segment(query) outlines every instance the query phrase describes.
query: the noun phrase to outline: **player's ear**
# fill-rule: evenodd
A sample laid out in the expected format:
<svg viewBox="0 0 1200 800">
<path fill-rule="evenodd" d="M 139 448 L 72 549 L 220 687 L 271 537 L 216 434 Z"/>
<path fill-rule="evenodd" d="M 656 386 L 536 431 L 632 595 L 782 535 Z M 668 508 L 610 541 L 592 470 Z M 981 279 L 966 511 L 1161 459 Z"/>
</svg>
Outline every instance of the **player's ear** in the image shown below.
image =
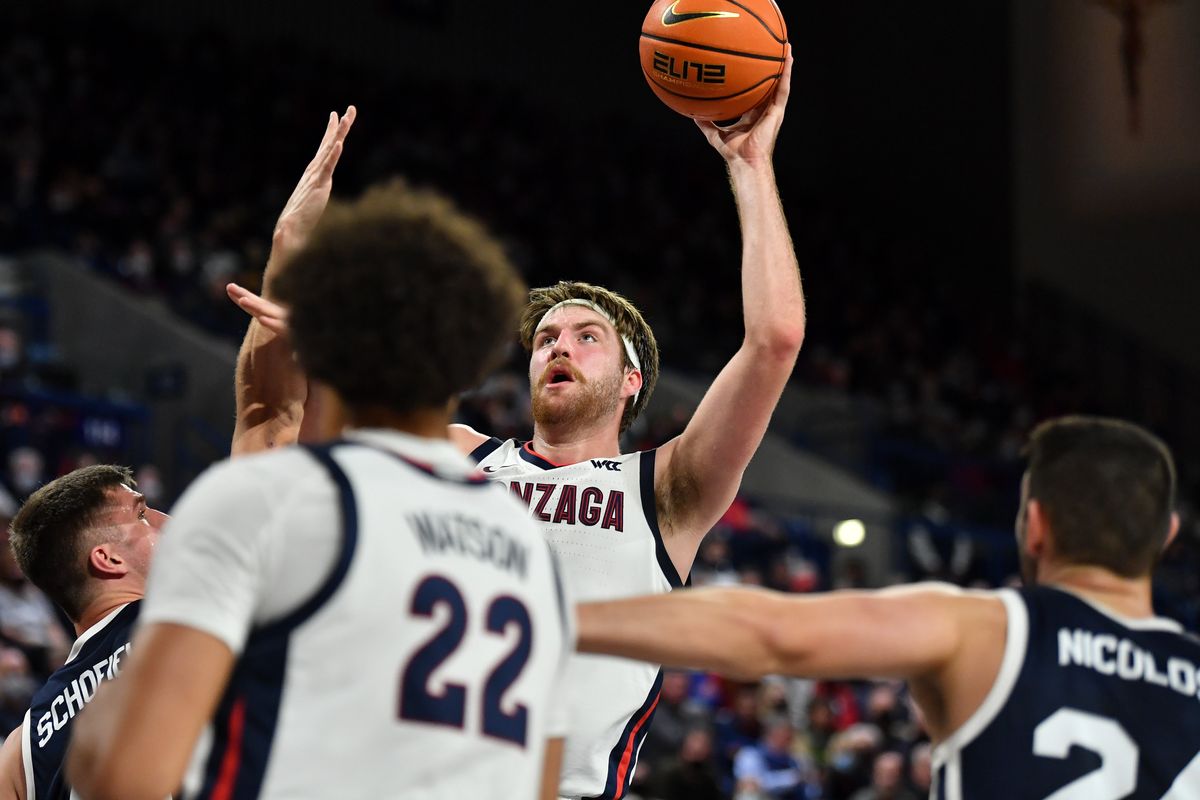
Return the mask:
<svg viewBox="0 0 1200 800">
<path fill-rule="evenodd" d="M 1041 557 L 1047 551 L 1049 544 L 1049 524 L 1044 510 L 1039 501 L 1031 499 L 1026 502 L 1025 539 L 1024 546 L 1026 553 L 1035 558 Z"/>
<path fill-rule="evenodd" d="M 105 542 L 95 546 L 90 550 L 88 560 L 89 570 L 99 577 L 107 579 L 114 579 L 122 577 L 130 571 L 126 561 L 112 542 Z"/>
<path fill-rule="evenodd" d="M 643 377 L 641 371 L 627 366 L 625 373 L 622 396 L 625 397 L 632 397 L 641 391 L 643 384 Z"/>
<path fill-rule="evenodd" d="M 1172 512 L 1170 521 L 1168 534 L 1163 546 L 1163 550 L 1170 546 L 1178 533 L 1180 526 L 1180 518 L 1178 512 Z"/>
</svg>

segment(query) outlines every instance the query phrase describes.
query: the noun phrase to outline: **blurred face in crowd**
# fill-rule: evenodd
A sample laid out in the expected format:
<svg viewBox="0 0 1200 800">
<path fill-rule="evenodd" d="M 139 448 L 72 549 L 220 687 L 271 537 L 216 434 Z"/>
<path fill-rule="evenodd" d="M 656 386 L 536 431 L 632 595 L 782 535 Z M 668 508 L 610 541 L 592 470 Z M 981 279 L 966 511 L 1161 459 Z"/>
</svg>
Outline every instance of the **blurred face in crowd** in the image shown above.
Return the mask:
<svg viewBox="0 0 1200 800">
<path fill-rule="evenodd" d="M 24 495 L 30 493 L 39 487 L 43 482 L 44 461 L 40 452 L 30 447 L 20 447 L 13 450 L 9 456 L 9 477 L 12 484 L 19 494 Z"/>
<path fill-rule="evenodd" d="M 827 701 L 820 698 L 815 698 L 809 706 L 808 715 L 809 728 L 813 731 L 832 731 L 834 727 L 834 719 L 832 710 Z"/>
<path fill-rule="evenodd" d="M 0 535 L 0 580 L 15 582 L 23 581 L 25 577 L 17 562 L 15 554 L 9 544 L 8 524 L 11 520 L 3 519 L 3 531 Z"/>
<path fill-rule="evenodd" d="M 3 325 L 0 329 L 0 370 L 13 368 L 19 364 L 22 358 L 22 344 L 20 334 L 12 328 Z"/>
<path fill-rule="evenodd" d="M 687 733 L 680 749 L 680 756 L 683 761 L 690 763 L 702 763 L 708 760 L 712 754 L 712 740 L 708 732 L 702 729 L 693 729 Z"/>
<path fill-rule="evenodd" d="M 786 752 L 790 749 L 793 736 L 793 730 L 791 724 L 785 720 L 782 720 L 772 723 L 767 732 L 765 738 L 765 742 L 768 748 L 775 752 Z"/>
<path fill-rule="evenodd" d="M 758 713 L 758 700 L 757 685 L 740 687 L 733 702 L 735 715 L 740 719 L 745 720 L 756 720 Z"/>
<path fill-rule="evenodd" d="M 901 754 L 894 752 L 885 752 L 876 758 L 873 768 L 873 786 L 879 790 L 892 791 L 900 787 L 903 770 L 903 760 Z"/>
<path fill-rule="evenodd" d="M 913 786 L 922 791 L 927 791 L 931 785 L 932 780 L 931 761 L 931 748 L 929 744 L 925 743 L 914 748 L 911 755 L 910 779 Z"/>
<path fill-rule="evenodd" d="M 685 672 L 676 670 L 664 671 L 661 693 L 662 700 L 672 704 L 678 704 L 683 702 L 688 698 L 689 682 L 689 675 Z"/>
<path fill-rule="evenodd" d="M 556 426 L 567 424 L 584 426 L 618 417 L 624 409 L 623 398 L 633 394 L 635 389 L 627 389 L 624 346 L 615 328 L 594 310 L 580 306 L 564 306 L 549 313 L 539 324 L 533 338 L 529 377 L 535 423 Z"/>
</svg>

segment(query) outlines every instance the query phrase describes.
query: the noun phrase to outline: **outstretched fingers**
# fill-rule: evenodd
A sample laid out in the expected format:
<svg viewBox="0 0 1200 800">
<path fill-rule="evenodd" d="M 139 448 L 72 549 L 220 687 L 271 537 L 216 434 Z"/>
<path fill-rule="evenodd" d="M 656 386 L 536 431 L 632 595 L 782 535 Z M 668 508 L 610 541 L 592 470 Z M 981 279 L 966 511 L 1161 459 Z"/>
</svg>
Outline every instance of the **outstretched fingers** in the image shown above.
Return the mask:
<svg viewBox="0 0 1200 800">
<path fill-rule="evenodd" d="M 266 299 L 234 283 L 229 283 L 226 288 L 227 294 L 236 305 L 269 330 L 278 334 L 286 334 L 288 329 L 287 323 L 288 317 L 287 310 L 282 306 Z"/>
<path fill-rule="evenodd" d="M 350 105 L 339 119 L 335 113 L 331 111 L 331 120 L 336 120 L 336 124 L 332 130 L 332 137 L 327 143 L 324 139 L 318 153 L 318 158 L 321 162 L 320 173 L 323 179 L 330 179 L 344 149 L 343 143 L 353 124 L 357 114 L 355 106 Z"/>
</svg>

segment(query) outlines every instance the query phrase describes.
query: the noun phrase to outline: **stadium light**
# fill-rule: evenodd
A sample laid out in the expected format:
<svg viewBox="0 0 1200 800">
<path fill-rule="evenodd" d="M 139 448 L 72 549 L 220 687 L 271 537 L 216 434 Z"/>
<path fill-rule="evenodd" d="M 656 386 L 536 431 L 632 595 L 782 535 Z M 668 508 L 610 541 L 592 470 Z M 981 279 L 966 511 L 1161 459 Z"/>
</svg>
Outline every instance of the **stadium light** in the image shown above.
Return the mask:
<svg viewBox="0 0 1200 800">
<path fill-rule="evenodd" d="M 835 542 L 841 547 L 852 548 L 861 545 L 865 539 L 866 533 L 865 525 L 859 519 L 848 519 L 840 522 L 835 526 L 833 534 Z"/>
</svg>

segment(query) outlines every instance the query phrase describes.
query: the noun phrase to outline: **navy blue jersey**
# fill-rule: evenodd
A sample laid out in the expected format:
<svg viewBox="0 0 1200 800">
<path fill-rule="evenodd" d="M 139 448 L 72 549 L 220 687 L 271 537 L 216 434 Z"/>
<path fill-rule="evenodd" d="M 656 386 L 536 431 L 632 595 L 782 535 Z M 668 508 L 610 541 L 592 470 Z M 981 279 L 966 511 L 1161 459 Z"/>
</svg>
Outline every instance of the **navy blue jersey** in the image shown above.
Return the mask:
<svg viewBox="0 0 1200 800">
<path fill-rule="evenodd" d="M 935 750 L 934 799 L 941 800 L 1200 800 L 1200 642 L 1184 634 L 1176 623 L 1159 618 L 1134 620 L 1117 617 L 1070 593 L 1047 586 L 1001 593 L 1009 615 L 1006 648 L 999 674 L 978 712 Z"/>
<path fill-rule="evenodd" d="M 99 684 L 117 674 L 129 648 L 141 602 L 135 600 L 86 631 L 76 642 L 66 663 L 52 674 L 44 686 L 34 695 L 25 724 L 23 748 L 28 800 L 66 800 L 72 794 L 64 782 L 62 767 L 74 719 L 94 695 Z"/>
</svg>

